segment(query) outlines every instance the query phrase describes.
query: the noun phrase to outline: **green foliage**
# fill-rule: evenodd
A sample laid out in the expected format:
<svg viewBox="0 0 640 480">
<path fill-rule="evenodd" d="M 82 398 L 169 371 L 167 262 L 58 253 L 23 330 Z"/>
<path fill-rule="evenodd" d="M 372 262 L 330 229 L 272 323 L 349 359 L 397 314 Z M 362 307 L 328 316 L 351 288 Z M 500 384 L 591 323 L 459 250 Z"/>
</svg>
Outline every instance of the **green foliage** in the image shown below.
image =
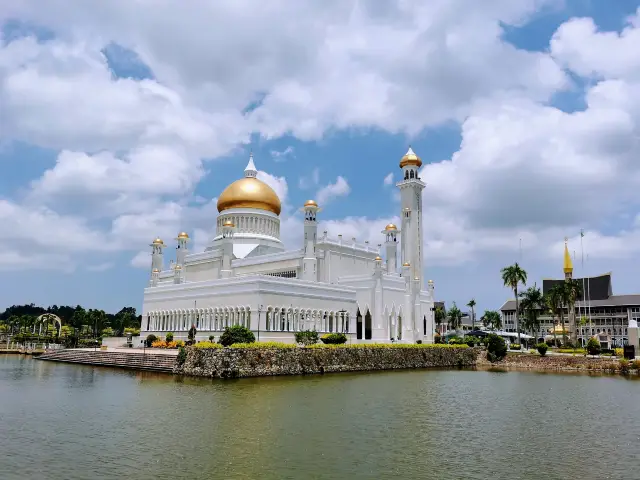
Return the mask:
<svg viewBox="0 0 640 480">
<path fill-rule="evenodd" d="M 318 343 L 319 339 L 319 334 L 314 330 L 304 330 L 306 331 L 295 332 L 295 339 L 296 343 L 304 345 L 310 345 Z"/>
<path fill-rule="evenodd" d="M 166 342 L 172 342 L 174 338 L 174 333 L 172 332 L 167 332 L 165 338 Z"/>
<path fill-rule="evenodd" d="M 501 316 L 499 312 L 494 310 L 486 310 L 481 319 L 484 326 L 495 330 L 498 330 L 502 328 L 502 320 Z"/>
<path fill-rule="evenodd" d="M 480 344 L 480 339 L 477 337 L 470 335 L 468 335 L 464 337 L 463 342 L 467 344 L 469 347 L 473 347 Z"/>
<path fill-rule="evenodd" d="M 443 342 L 442 336 L 440 334 L 436 333 L 434 336 L 434 343 L 437 344 L 442 344 Z"/>
<path fill-rule="evenodd" d="M 224 347 L 219 343 L 215 343 L 207 341 L 202 341 L 197 343 L 193 346 L 193 347 L 197 349 L 221 349 Z"/>
<path fill-rule="evenodd" d="M 215 339 L 214 335 L 210 335 L 208 339 L 209 339 L 209 341 L 213 342 Z"/>
<path fill-rule="evenodd" d="M 101 333 L 102 337 L 111 337 L 115 335 L 115 333 L 113 329 L 109 327 L 108 327 L 104 329 L 103 329 Z"/>
<path fill-rule="evenodd" d="M 148 348 L 151 348 L 152 344 L 157 340 L 158 340 L 157 336 L 153 334 L 149 334 L 146 338 L 145 342 L 145 346 Z"/>
<path fill-rule="evenodd" d="M 175 343 L 176 347 L 180 348 L 185 346 L 185 342 L 182 340 L 176 340 L 176 341 L 172 343 Z"/>
<path fill-rule="evenodd" d="M 619 361 L 619 366 L 620 372 L 624 374 L 628 374 L 630 370 L 630 366 L 631 362 L 629 360 L 625 358 L 621 358 Z"/>
<path fill-rule="evenodd" d="M 623 357 L 623 348 L 614 348 L 614 353 L 616 357 Z"/>
<path fill-rule="evenodd" d="M 541 356 L 545 356 L 547 352 L 548 348 L 548 346 L 546 343 L 542 342 L 536 345 L 536 348 L 538 352 Z"/>
<path fill-rule="evenodd" d="M 633 360 L 631 363 L 631 368 L 640 372 L 640 360 Z"/>
<path fill-rule="evenodd" d="M 521 345 L 519 344 L 514 343 L 510 345 L 510 349 L 513 350 L 521 350 Z"/>
<path fill-rule="evenodd" d="M 124 329 L 124 334 L 130 334 L 134 336 L 136 336 L 140 335 L 140 329 L 138 328 L 132 327 L 128 327 Z"/>
<path fill-rule="evenodd" d="M 184 346 L 180 346 L 179 349 L 176 361 L 179 366 L 183 365 L 186 359 L 187 355 L 186 349 Z"/>
<path fill-rule="evenodd" d="M 451 307 L 448 312 L 448 325 L 450 329 L 455 330 L 459 329 L 462 324 L 462 313 L 454 301 Z"/>
<path fill-rule="evenodd" d="M 593 338 L 590 338 L 587 344 L 587 351 L 589 355 L 596 355 L 600 354 L 601 350 L 601 346 L 599 341 L 595 338 L 591 337 Z"/>
<path fill-rule="evenodd" d="M 241 343 L 251 343 L 255 342 L 255 337 L 252 331 L 243 326 L 238 325 L 230 327 L 227 327 L 220 337 L 219 339 L 219 343 L 224 346 L 230 346 L 234 344 Z"/>
<path fill-rule="evenodd" d="M 487 357 L 489 361 L 494 362 L 502 360 L 505 356 L 507 352 L 507 347 L 505 342 L 503 338 L 495 334 L 491 334 L 487 336 L 488 340 L 487 349 Z"/>
<path fill-rule="evenodd" d="M 328 333 L 330 334 L 326 334 L 321 337 L 321 341 L 325 344 L 345 344 L 347 341 L 347 336 L 343 333 Z"/>
<path fill-rule="evenodd" d="M 237 343 L 230 346 L 230 348 L 255 349 L 291 349 L 298 348 L 296 344 L 287 343 L 279 342 L 255 342 L 251 343 Z"/>
<path fill-rule="evenodd" d="M 323 349 L 327 348 L 344 349 L 346 348 L 351 349 L 427 349 L 436 348 L 445 349 L 470 348 L 465 344 L 457 344 L 453 345 L 449 344 L 418 344 L 374 343 L 368 343 L 364 344 L 319 344 L 311 345 L 304 348 L 314 348 Z"/>
<path fill-rule="evenodd" d="M 558 348 L 558 353 L 572 354 L 583 355 L 587 352 L 584 348 L 574 348 L 570 349 L 564 348 L 560 348 L 559 350 Z"/>
<path fill-rule="evenodd" d="M 466 344 L 466 342 L 461 338 L 457 336 L 453 336 L 448 339 L 447 343 L 451 345 L 457 345 Z"/>
<path fill-rule="evenodd" d="M 197 336 L 197 330 L 195 326 L 196 325 L 192 325 L 188 332 L 188 339 L 191 343 L 195 342 L 196 334 Z"/>
</svg>

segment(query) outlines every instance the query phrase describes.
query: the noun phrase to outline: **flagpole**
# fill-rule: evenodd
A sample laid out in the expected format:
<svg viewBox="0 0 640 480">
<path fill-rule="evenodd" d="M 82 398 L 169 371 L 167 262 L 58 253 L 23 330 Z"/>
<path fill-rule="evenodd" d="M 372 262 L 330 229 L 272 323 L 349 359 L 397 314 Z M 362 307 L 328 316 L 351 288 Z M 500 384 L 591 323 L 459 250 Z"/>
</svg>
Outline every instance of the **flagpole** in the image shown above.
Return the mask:
<svg viewBox="0 0 640 480">
<path fill-rule="evenodd" d="M 583 295 L 582 313 L 586 312 L 586 300 L 585 277 L 584 253 L 583 243 L 584 231 L 585 230 L 581 229 L 580 234 L 581 256 L 582 283 Z M 586 346 L 586 339 L 591 337 L 589 331 L 589 336 L 584 338 Z"/>
<path fill-rule="evenodd" d="M 588 291 L 587 295 L 588 299 L 588 312 L 589 320 L 590 326 L 592 322 L 591 315 L 591 308 L 590 289 L 590 277 L 588 277 L 587 280 L 587 287 Z M 589 260 L 589 255 L 587 253 L 587 265 Z"/>
</svg>

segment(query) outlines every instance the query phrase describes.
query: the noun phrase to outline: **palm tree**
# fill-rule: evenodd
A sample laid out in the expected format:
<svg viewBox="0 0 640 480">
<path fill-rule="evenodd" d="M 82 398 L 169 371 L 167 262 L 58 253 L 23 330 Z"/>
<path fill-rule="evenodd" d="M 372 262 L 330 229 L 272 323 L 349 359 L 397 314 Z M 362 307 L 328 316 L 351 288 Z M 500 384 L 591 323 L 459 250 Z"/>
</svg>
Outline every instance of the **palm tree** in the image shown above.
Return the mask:
<svg viewBox="0 0 640 480">
<path fill-rule="evenodd" d="M 563 285 L 564 288 L 563 297 L 566 302 L 569 314 L 569 327 L 571 338 L 571 342 L 575 345 L 577 342 L 577 323 L 575 320 L 575 302 L 582 294 L 582 285 L 576 280 L 566 280 Z"/>
<path fill-rule="evenodd" d="M 462 313 L 454 301 L 452 306 L 448 312 L 448 320 L 449 318 L 448 324 L 450 329 L 456 330 L 461 327 L 462 323 Z"/>
<path fill-rule="evenodd" d="M 446 318 L 446 314 L 442 306 L 436 306 L 434 312 L 434 319 L 436 324 L 438 328 L 438 333 L 441 333 L 440 328 L 441 325 Z"/>
<path fill-rule="evenodd" d="M 500 313 L 496 311 L 492 310 L 487 310 L 484 314 L 481 319 L 485 327 L 489 327 L 493 330 L 498 330 L 502 328 L 502 321 Z"/>
<path fill-rule="evenodd" d="M 476 303 L 475 299 L 472 298 L 467 304 L 467 308 L 468 306 L 471 310 L 472 328 L 473 331 L 475 328 L 475 310 Z"/>
<path fill-rule="evenodd" d="M 537 333 L 540 329 L 540 324 L 539 317 L 541 312 L 544 307 L 545 303 L 544 297 L 541 291 L 534 282 L 534 286 L 530 287 L 525 291 L 520 293 L 521 302 L 520 307 L 524 314 L 524 325 L 527 330 L 531 331 L 533 337 L 535 338 Z"/>
<path fill-rule="evenodd" d="M 516 327 L 518 335 L 518 343 L 521 343 L 519 319 L 519 310 L 518 285 L 521 283 L 526 286 L 527 275 L 526 271 L 520 267 L 517 262 L 513 265 L 505 267 L 501 270 L 502 279 L 505 287 L 509 287 L 513 290 L 516 303 Z"/>
<path fill-rule="evenodd" d="M 556 325 L 556 316 L 560 316 L 562 319 L 563 311 L 562 301 L 563 299 L 563 286 L 559 284 L 556 284 L 549 290 L 546 296 L 546 303 L 552 316 L 553 331 L 554 337 L 554 346 L 557 346 L 557 341 L 555 325 Z"/>
</svg>

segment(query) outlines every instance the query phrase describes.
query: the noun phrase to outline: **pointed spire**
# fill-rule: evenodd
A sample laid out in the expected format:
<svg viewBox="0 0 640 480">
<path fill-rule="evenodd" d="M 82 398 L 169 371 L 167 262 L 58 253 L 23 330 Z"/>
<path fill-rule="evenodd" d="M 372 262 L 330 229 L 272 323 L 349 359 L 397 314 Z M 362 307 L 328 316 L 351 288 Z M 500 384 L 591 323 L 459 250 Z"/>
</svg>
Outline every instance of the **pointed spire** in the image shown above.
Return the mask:
<svg viewBox="0 0 640 480">
<path fill-rule="evenodd" d="M 573 266 L 570 254 L 568 248 L 568 238 L 565 237 L 564 258 L 564 262 L 563 269 L 565 273 L 572 273 L 573 271 Z"/>
<path fill-rule="evenodd" d="M 253 154 L 251 150 L 249 161 L 244 171 L 245 175 L 245 177 L 251 177 L 255 178 L 257 175 L 257 170 L 254 163 L 253 158 Z"/>
</svg>

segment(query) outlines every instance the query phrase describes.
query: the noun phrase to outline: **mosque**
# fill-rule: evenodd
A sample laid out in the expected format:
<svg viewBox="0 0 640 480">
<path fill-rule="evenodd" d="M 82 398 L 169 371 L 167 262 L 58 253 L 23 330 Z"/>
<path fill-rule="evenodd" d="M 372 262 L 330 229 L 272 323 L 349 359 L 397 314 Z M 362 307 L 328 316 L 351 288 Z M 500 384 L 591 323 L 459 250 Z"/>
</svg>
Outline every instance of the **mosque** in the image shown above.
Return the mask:
<svg viewBox="0 0 640 480">
<path fill-rule="evenodd" d="M 388 224 L 381 233 L 381 244 L 376 246 L 341 237 L 329 238 L 326 231 L 319 235 L 317 222 L 322 208 L 313 200 L 308 200 L 301 209 L 304 219 L 304 240 L 298 249 L 286 251 L 280 239 L 281 202 L 274 190 L 258 178 L 252 154 L 242 177 L 226 187 L 219 197 L 216 235 L 203 252 L 189 252 L 190 237 L 185 231 L 176 236 L 176 259 L 165 268 L 164 251 L 167 245 L 159 237 L 152 241 L 150 282 L 144 292 L 141 339 L 152 333 L 160 337 L 172 331 L 175 338 L 185 339 L 192 325 L 197 328 L 197 339 L 217 338 L 227 326 L 242 325 L 252 329 L 258 341 L 294 342 L 294 332 L 315 329 L 318 333 L 341 332 L 346 334 L 350 342 L 376 342 L 429 343 L 433 341 L 434 283 L 430 280 L 425 286 L 423 274 L 422 192 L 425 186 L 419 175 L 421 160 L 410 148 L 399 162 L 403 178 L 397 183 L 401 199 L 401 225 Z M 383 243 L 385 259 L 381 258 Z"/>
</svg>

